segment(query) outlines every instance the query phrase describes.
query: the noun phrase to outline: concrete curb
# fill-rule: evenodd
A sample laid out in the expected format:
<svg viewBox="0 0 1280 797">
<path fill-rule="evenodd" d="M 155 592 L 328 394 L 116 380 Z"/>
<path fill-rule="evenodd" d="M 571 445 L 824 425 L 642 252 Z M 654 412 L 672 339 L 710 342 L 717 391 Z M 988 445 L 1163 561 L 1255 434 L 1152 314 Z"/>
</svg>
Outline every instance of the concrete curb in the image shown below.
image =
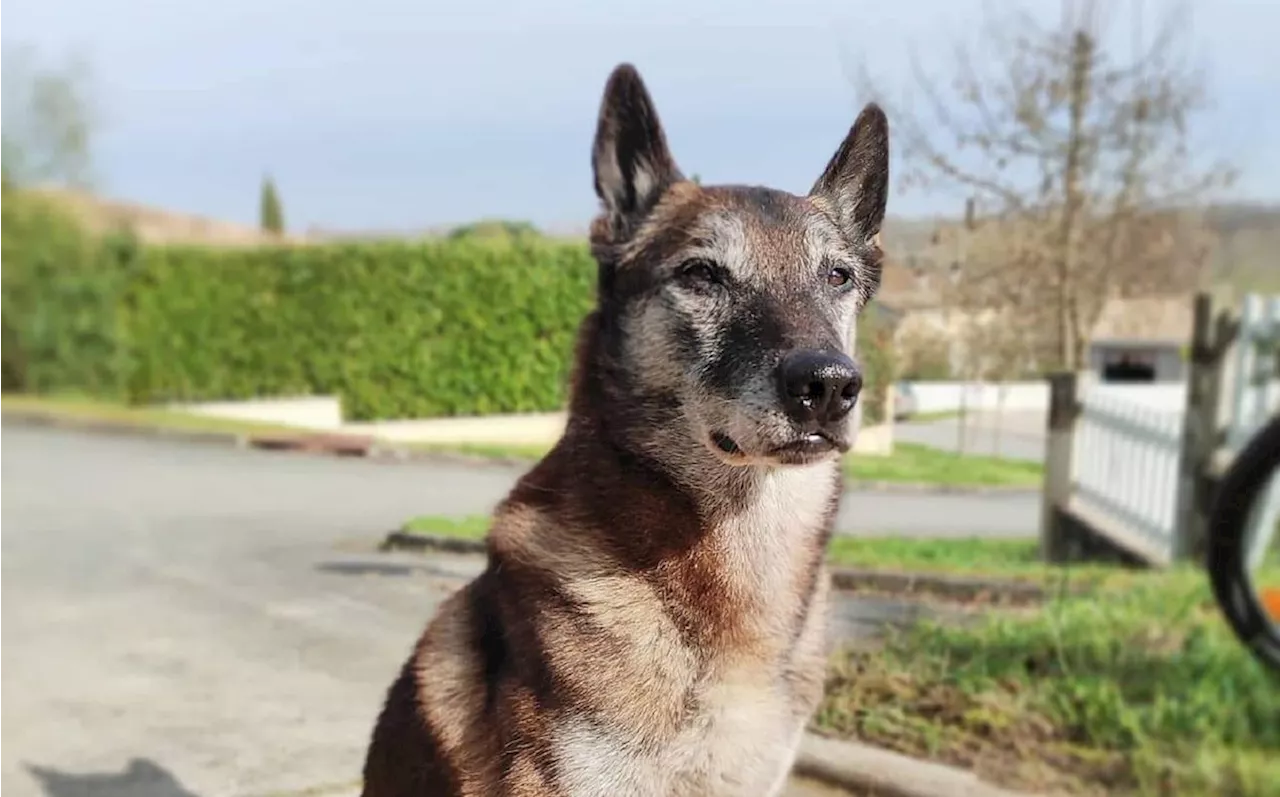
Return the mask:
<svg viewBox="0 0 1280 797">
<path fill-rule="evenodd" d="M 1029 793 L 1008 790 L 984 782 L 974 773 L 954 767 L 911 757 L 880 748 L 806 733 L 801 743 L 793 772 L 842 788 L 870 791 L 879 797 L 1032 797 Z"/>
<path fill-rule="evenodd" d="M 468 554 L 483 554 L 488 550 L 484 540 L 459 538 L 421 533 L 412 533 L 400 530 L 389 533 L 378 549 L 384 551 L 398 550 L 405 551 L 437 551 Z"/>
<path fill-rule="evenodd" d="M 294 451 L 308 453 L 324 453 L 342 456 L 368 457 L 374 446 L 374 439 L 369 436 L 303 432 L 295 434 L 291 433 L 257 434 L 248 436 L 247 443 L 250 447 L 271 450 Z"/>
<path fill-rule="evenodd" d="M 831 567 L 832 585 L 838 589 L 852 591 L 869 589 L 893 594 L 924 595 L 964 602 L 980 601 L 1002 605 L 1023 605 L 1043 603 L 1047 597 L 1044 587 L 1036 583 L 974 576 L 960 576 L 941 573 L 906 572 L 844 567 Z"/>
<path fill-rule="evenodd" d="M 536 464 L 536 460 L 527 457 L 493 456 L 456 451 L 424 449 L 377 442 L 368 452 L 368 456 L 374 459 L 399 462 L 424 461 L 454 464 L 476 467 L 514 467 L 527 469 Z"/>
<path fill-rule="evenodd" d="M 890 571 L 843 567 L 831 567 L 832 586 L 842 591 L 875 590 L 897 595 L 921 595 L 968 602 L 981 600 L 989 604 L 1006 605 L 1029 605 L 1043 602 L 1047 597 L 1044 589 L 1035 583 L 942 574 Z M 383 551 L 442 552 L 462 554 L 485 554 L 488 548 L 483 540 L 479 540 L 397 530 L 387 535 L 378 548 Z"/>
</svg>

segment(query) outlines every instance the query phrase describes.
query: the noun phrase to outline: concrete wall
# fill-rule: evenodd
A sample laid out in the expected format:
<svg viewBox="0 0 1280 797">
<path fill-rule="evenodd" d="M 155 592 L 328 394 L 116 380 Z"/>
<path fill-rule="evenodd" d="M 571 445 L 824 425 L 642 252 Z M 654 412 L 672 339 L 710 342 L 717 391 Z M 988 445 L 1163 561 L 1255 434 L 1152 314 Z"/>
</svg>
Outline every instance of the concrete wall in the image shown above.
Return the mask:
<svg viewBox="0 0 1280 797">
<path fill-rule="evenodd" d="M 186 404 L 178 403 L 168 405 L 167 409 L 204 416 L 311 429 L 334 430 L 342 428 L 343 420 L 340 398 L 336 396 L 304 396 L 300 397 L 266 398 L 236 401 L 207 402 Z"/>
<path fill-rule="evenodd" d="M 946 381 L 915 381 L 907 383 L 908 390 L 915 400 L 915 412 L 928 413 L 959 411 L 963 406 L 968 410 L 1047 410 L 1049 399 L 1048 384 L 1042 381 L 996 383 Z"/>
<path fill-rule="evenodd" d="M 1115 383 L 1105 383 L 1092 379 L 1081 383 L 1080 390 L 1081 398 L 1087 400 L 1092 396 L 1099 396 L 1105 400 L 1126 402 L 1140 409 L 1147 409 L 1158 412 L 1184 412 L 1186 407 L 1187 391 L 1186 383 L 1139 383 L 1135 384 Z"/>
</svg>

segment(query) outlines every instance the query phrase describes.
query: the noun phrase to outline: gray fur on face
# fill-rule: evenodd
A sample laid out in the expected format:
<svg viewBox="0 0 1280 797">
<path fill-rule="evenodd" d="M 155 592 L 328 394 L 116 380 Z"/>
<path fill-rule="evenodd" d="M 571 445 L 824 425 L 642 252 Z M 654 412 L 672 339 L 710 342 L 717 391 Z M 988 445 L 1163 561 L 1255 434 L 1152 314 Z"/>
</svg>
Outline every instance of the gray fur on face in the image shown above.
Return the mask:
<svg viewBox="0 0 1280 797">
<path fill-rule="evenodd" d="M 676 436 L 736 465 L 768 463 L 770 452 L 804 434 L 785 411 L 779 385 L 778 366 L 789 352 L 804 349 L 852 355 L 852 334 L 857 314 L 875 294 L 880 278 L 879 233 L 884 214 L 888 175 L 887 122 L 876 106 L 866 107 L 808 196 L 749 186 L 698 186 L 684 180 L 669 152 L 653 103 L 642 86 L 629 84 L 607 90 L 596 140 L 596 182 L 604 213 L 593 228 L 593 244 L 602 267 L 602 301 L 611 301 L 621 370 L 627 374 L 629 397 L 649 420 L 643 448 L 670 456 Z M 728 438 L 738 450 L 729 458 L 715 446 L 716 437 Z M 847 419 L 835 434 L 843 445 L 848 439 Z"/>
<path fill-rule="evenodd" d="M 645 269 L 656 275 L 653 288 L 634 297 L 623 324 L 626 357 L 639 385 L 648 391 L 674 394 L 686 417 L 688 433 L 703 442 L 718 432 L 732 439 L 742 450 L 738 464 L 768 461 L 763 452 L 794 439 L 799 434 L 781 405 L 776 370 L 784 354 L 797 347 L 851 353 L 851 334 L 857 313 L 874 290 L 875 268 L 845 243 L 836 226 L 806 199 L 768 191 L 769 201 L 788 206 L 779 219 L 756 213 L 751 200 L 766 189 L 708 189 L 693 201 L 711 205 L 693 217 L 685 237 L 692 242 L 651 259 L 640 256 L 620 267 Z M 683 281 L 677 275 L 683 265 L 702 260 L 721 271 L 719 283 L 710 286 Z M 833 287 L 827 279 L 830 268 L 846 267 L 854 277 L 850 286 Z"/>
</svg>

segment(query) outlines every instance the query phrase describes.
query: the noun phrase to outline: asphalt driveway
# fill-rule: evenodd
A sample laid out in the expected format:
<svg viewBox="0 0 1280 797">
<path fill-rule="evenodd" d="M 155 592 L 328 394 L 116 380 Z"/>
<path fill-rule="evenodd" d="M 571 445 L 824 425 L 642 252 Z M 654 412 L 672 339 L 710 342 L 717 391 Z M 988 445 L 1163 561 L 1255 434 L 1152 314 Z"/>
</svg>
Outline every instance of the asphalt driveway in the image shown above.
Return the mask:
<svg viewBox="0 0 1280 797">
<path fill-rule="evenodd" d="M 388 557 L 371 551 L 381 535 L 415 512 L 464 514 L 486 510 L 508 490 L 516 471 L 422 463 L 391 464 L 238 450 L 214 446 L 5 425 L 3 429 L 3 729 L 0 788 L 9 797 L 244 795 L 350 795 L 379 700 L 426 618 L 477 566 L 475 559 Z M 1006 496 L 929 496 L 857 494 L 845 502 L 840 524 L 852 530 L 959 533 L 963 523 L 987 533 L 1026 534 L 1035 508 Z"/>
</svg>

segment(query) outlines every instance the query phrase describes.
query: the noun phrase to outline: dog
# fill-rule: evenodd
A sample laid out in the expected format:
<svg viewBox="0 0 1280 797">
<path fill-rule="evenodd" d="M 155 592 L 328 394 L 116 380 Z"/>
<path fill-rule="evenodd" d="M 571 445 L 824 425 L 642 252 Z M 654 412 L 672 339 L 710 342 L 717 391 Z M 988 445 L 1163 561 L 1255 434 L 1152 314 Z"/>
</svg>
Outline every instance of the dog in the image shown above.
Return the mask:
<svg viewBox="0 0 1280 797">
<path fill-rule="evenodd" d="M 634 66 L 623 62 L 607 80 L 593 147 L 594 187 L 603 208 L 589 230 L 592 253 L 598 264 L 597 304 L 579 328 L 566 429 L 555 447 L 519 481 L 494 511 L 485 571 L 441 604 L 391 688 L 374 727 L 364 768 L 364 797 L 778 795 L 784 787 L 804 730 L 822 695 L 826 655 L 825 620 L 828 579 L 823 560 L 841 493 L 840 456 L 852 446 L 851 415 L 863 382 L 852 352 L 856 316 L 879 287 L 882 258 L 879 237 L 888 195 L 888 121 L 876 104 L 867 104 L 807 196 L 751 186 L 702 186 L 685 178 L 673 159 L 649 92 Z"/>
</svg>

